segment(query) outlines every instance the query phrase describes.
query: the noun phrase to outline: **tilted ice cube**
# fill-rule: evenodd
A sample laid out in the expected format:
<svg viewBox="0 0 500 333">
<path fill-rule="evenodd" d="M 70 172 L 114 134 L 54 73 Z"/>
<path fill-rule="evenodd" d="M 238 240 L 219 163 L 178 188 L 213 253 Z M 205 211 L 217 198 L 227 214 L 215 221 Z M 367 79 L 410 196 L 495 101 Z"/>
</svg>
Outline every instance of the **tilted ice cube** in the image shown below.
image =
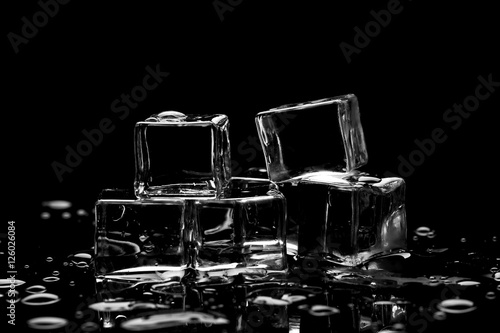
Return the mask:
<svg viewBox="0 0 500 333">
<path fill-rule="evenodd" d="M 266 111 L 258 113 L 255 119 L 260 140 L 264 151 L 268 173 L 271 180 L 278 181 L 289 179 L 309 172 L 326 170 L 335 171 L 351 171 L 367 163 L 367 155 L 363 131 L 361 126 L 357 99 L 355 95 L 348 95 L 340 96 L 303 103 L 286 105 Z"/>
<path fill-rule="evenodd" d="M 375 256 L 406 248 L 406 213 L 404 201 L 405 197 L 405 181 L 400 178 L 381 178 L 371 177 L 359 172 L 343 173 L 325 171 L 309 173 L 294 179 L 280 183 L 280 189 L 287 199 L 288 213 L 288 222 L 296 226 L 296 230 L 288 235 L 288 247 L 296 247 L 299 256 L 315 257 L 319 260 L 325 260 L 344 265 L 354 266 L 362 263 Z"/>
<path fill-rule="evenodd" d="M 231 176 L 230 153 L 230 147 L 228 131 L 229 123 L 227 116 L 222 114 L 210 115 L 187 115 L 174 111 L 166 111 L 157 115 L 153 115 L 144 121 L 137 122 L 135 128 L 135 155 L 136 169 L 134 186 L 137 198 L 151 198 L 165 196 L 196 196 L 221 197 L 225 188 Z"/>
</svg>

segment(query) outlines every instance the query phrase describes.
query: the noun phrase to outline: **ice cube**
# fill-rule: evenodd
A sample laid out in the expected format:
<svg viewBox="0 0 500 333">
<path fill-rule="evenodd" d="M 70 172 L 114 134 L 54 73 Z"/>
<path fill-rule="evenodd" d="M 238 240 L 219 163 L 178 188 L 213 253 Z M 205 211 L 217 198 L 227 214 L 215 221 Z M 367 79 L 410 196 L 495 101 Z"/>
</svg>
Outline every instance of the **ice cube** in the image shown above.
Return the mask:
<svg viewBox="0 0 500 333">
<path fill-rule="evenodd" d="M 284 196 L 276 190 L 271 182 L 263 179 L 233 178 L 228 185 L 229 194 L 226 198 L 218 199 L 207 197 L 164 197 L 152 199 L 139 199 L 131 198 L 122 191 L 104 191 L 96 205 L 96 237 L 95 241 L 96 261 L 96 274 L 103 275 L 112 273 L 116 271 L 143 267 L 145 271 L 166 271 L 187 268 L 209 270 L 229 265 L 233 268 L 240 267 L 256 267 L 274 271 L 283 271 L 286 267 L 286 223 L 286 202 Z"/>
<path fill-rule="evenodd" d="M 229 122 L 227 116 L 222 114 L 208 115 L 187 115 L 174 111 L 167 111 L 151 116 L 144 121 L 137 122 L 135 128 L 135 156 L 136 160 L 135 187 L 135 193 L 138 198 L 152 198 L 166 196 L 196 196 L 221 197 L 231 176 L 229 131 Z"/>
<path fill-rule="evenodd" d="M 279 184 L 280 189 L 287 199 L 288 218 L 296 227 L 295 231 L 289 228 L 287 247 L 296 247 L 299 257 L 309 257 L 349 266 L 355 266 L 379 255 L 406 248 L 406 236 L 405 183 L 403 179 L 395 177 L 389 178 L 380 178 L 372 177 L 360 172 L 345 173 L 325 171 L 321 172 L 313 172 Z"/>
<path fill-rule="evenodd" d="M 340 96 L 303 103 L 286 105 L 266 111 L 258 113 L 255 118 L 258 132 L 265 155 L 267 168 L 270 179 L 274 181 L 281 181 L 314 171 L 344 171 L 349 172 L 366 164 L 368 158 L 359 113 L 358 102 L 355 95 L 348 95 Z"/>
<path fill-rule="evenodd" d="M 198 262 L 199 267 L 207 267 L 230 263 L 236 263 L 240 266 L 259 266 L 272 271 L 283 271 L 286 267 L 286 202 L 284 196 L 274 188 L 269 180 L 233 177 L 231 181 L 231 192 L 229 197 L 217 200 L 199 200 L 198 217 L 200 221 L 200 238 L 203 242 L 199 245 Z"/>
</svg>

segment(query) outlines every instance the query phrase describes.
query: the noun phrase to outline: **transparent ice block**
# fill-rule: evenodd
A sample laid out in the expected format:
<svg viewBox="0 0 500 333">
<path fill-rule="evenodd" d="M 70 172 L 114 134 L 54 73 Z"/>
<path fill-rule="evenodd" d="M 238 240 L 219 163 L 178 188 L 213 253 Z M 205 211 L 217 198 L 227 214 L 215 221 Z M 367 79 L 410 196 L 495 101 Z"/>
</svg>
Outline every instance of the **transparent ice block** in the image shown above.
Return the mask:
<svg viewBox="0 0 500 333">
<path fill-rule="evenodd" d="M 269 179 L 276 182 L 287 200 L 287 245 L 289 254 L 315 258 L 353 267 L 379 255 L 406 248 L 405 184 L 403 179 L 397 177 L 380 179 L 356 170 L 366 164 L 368 159 L 356 95 L 349 94 L 315 101 L 284 106 L 258 113 L 255 119 L 264 154 Z"/>
<path fill-rule="evenodd" d="M 281 181 L 295 177 L 305 173 L 328 170 L 333 171 L 351 171 L 364 165 L 367 161 L 367 155 L 363 131 L 361 125 L 357 98 L 354 94 L 345 95 L 302 103 L 286 105 L 266 111 L 258 113 L 255 119 L 260 140 L 264 151 L 269 178 L 274 181 Z"/>
<path fill-rule="evenodd" d="M 218 197 L 222 196 L 231 176 L 229 131 L 229 122 L 227 116 L 222 114 L 208 115 L 187 115 L 174 111 L 167 111 L 151 116 L 144 121 L 137 122 L 135 128 L 135 156 L 136 170 L 134 187 L 136 196 L 140 198 L 152 198 L 166 196 L 197 196 Z"/>
<path fill-rule="evenodd" d="M 233 178 L 228 185 L 229 191 L 228 197 L 221 199 L 205 197 L 166 197 L 151 199 L 131 199 L 131 193 L 112 191 L 105 191 L 96 204 L 96 227 L 95 252 L 96 274 L 108 274 L 118 271 L 143 267 L 145 271 L 163 271 L 184 269 L 188 267 L 205 271 L 222 267 L 258 267 L 272 271 L 283 271 L 286 267 L 286 252 L 285 227 L 286 201 L 281 193 L 271 187 L 270 181 L 259 179 Z"/>
<path fill-rule="evenodd" d="M 360 172 L 344 173 L 326 171 L 307 174 L 292 180 L 281 182 L 280 189 L 288 201 L 288 218 L 297 228 L 290 233 L 288 246 L 297 248 L 298 257 L 308 257 L 348 266 L 355 266 L 377 256 L 406 248 L 406 213 L 404 201 L 405 195 L 405 183 L 403 179 L 395 177 L 389 178 L 379 178 L 367 176 Z"/>
</svg>

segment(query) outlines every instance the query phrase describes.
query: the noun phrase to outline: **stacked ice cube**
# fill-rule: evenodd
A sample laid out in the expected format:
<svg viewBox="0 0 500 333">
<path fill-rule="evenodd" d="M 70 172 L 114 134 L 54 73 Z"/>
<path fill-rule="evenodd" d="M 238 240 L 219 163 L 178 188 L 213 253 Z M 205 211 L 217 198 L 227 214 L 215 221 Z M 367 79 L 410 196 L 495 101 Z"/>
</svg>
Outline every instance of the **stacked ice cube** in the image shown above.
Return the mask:
<svg viewBox="0 0 500 333">
<path fill-rule="evenodd" d="M 256 124 L 264 153 L 269 179 L 277 184 L 287 200 L 288 211 L 287 222 L 287 245 L 289 253 L 301 258 L 308 257 L 324 262 L 352 266 L 361 264 L 372 258 L 406 248 L 405 181 L 400 178 L 377 178 L 356 170 L 367 163 L 367 154 L 356 95 L 341 96 L 279 107 L 256 114 Z"/>
<path fill-rule="evenodd" d="M 104 190 L 96 204 L 96 275 L 115 275 L 173 271 L 180 272 L 188 268 L 198 271 L 251 267 L 273 271 L 282 271 L 286 269 L 286 256 L 285 225 L 286 203 L 284 196 L 274 188 L 272 181 L 231 177 L 229 130 L 228 118 L 224 115 L 187 115 L 173 111 L 166 111 L 136 123 L 135 136 L 136 172 L 133 192 L 121 190 Z"/>
</svg>

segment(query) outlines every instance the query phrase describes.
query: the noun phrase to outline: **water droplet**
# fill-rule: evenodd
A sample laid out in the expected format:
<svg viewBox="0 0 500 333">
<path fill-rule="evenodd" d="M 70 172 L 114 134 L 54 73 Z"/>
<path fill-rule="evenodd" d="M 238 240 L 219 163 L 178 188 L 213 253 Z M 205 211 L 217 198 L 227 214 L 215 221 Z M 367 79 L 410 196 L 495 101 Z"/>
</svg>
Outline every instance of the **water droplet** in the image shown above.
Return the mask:
<svg viewBox="0 0 500 333">
<path fill-rule="evenodd" d="M 485 296 L 487 299 L 492 300 L 496 299 L 496 293 L 493 291 L 488 291 Z"/>
<path fill-rule="evenodd" d="M 415 232 L 418 236 L 425 237 L 427 236 L 430 231 L 431 231 L 429 227 L 423 226 L 416 228 Z"/>
<path fill-rule="evenodd" d="M 69 286 L 73 287 L 74 285 L 75 287 L 75 282 L 74 281 L 70 281 L 69 284 Z"/>
<path fill-rule="evenodd" d="M 41 293 L 45 292 L 47 290 L 45 286 L 41 285 L 34 285 L 27 287 L 25 291 L 28 293 L 32 294 Z"/>
<path fill-rule="evenodd" d="M 412 239 L 415 241 L 418 241 L 419 239 L 419 238 L 416 234 L 415 237 L 414 235 Z"/>
<path fill-rule="evenodd" d="M 446 313 L 442 311 L 438 311 L 434 313 L 433 316 L 434 319 L 439 320 L 441 321 L 446 319 Z"/>
<path fill-rule="evenodd" d="M 15 280 L 9 279 L 0 279 L 0 288 L 7 288 L 14 289 L 14 288 L 23 284 L 26 283 L 25 281 L 21 280 L 13 279 Z M 10 286 L 14 285 L 14 287 L 13 288 Z"/>
<path fill-rule="evenodd" d="M 40 214 L 40 218 L 44 220 L 46 220 L 50 218 L 51 216 L 49 212 L 43 212 Z"/>
<path fill-rule="evenodd" d="M 84 322 L 80 327 L 82 331 L 87 332 L 93 332 L 98 330 L 99 329 L 99 325 L 97 323 L 93 322 Z"/>
<path fill-rule="evenodd" d="M 63 262 L 63 266 L 68 266 L 68 262 Z"/>
<path fill-rule="evenodd" d="M 89 215 L 87 211 L 83 209 L 78 209 L 76 212 L 77 215 L 80 216 L 87 216 Z"/>
<path fill-rule="evenodd" d="M 461 281 L 457 282 L 458 285 L 463 286 L 477 286 L 481 284 L 481 283 L 477 281 L 467 280 L 463 280 L 465 281 Z"/>
<path fill-rule="evenodd" d="M 494 277 L 495 281 L 499 281 L 500 283 L 500 272 L 496 272 L 494 275 Z"/>
<path fill-rule="evenodd" d="M 71 213 L 69 212 L 63 212 L 61 216 L 62 216 L 63 219 L 70 219 L 71 217 Z"/>
<path fill-rule="evenodd" d="M 86 253 L 78 253 L 73 255 L 74 258 L 77 258 L 85 260 L 89 260 L 93 257 L 90 254 Z"/>
<path fill-rule="evenodd" d="M 438 309 L 446 313 L 458 314 L 467 313 L 475 310 L 477 308 L 476 307 L 472 301 L 465 299 L 446 299 L 448 300 L 441 301 L 437 306 Z"/>
<path fill-rule="evenodd" d="M 460 239 L 461 244 L 462 243 L 466 243 L 467 241 L 468 240 L 464 237 Z"/>
<path fill-rule="evenodd" d="M 76 311 L 74 316 L 76 320 L 77 319 L 82 319 L 84 315 L 83 311 L 79 310 L 77 311 Z"/>
<path fill-rule="evenodd" d="M 89 266 L 86 262 L 82 261 L 77 263 L 76 262 L 76 267 L 81 268 L 79 269 L 84 269 L 89 267 Z"/>
<path fill-rule="evenodd" d="M 55 276 L 59 276 L 60 274 L 60 272 L 56 270 L 52 272 L 52 275 Z"/>
<path fill-rule="evenodd" d="M 67 325 L 69 323 L 66 319 L 58 317 L 51 317 L 45 316 L 47 317 L 38 317 L 27 320 L 27 324 L 30 328 L 42 330 L 55 330 L 63 327 Z"/>
<path fill-rule="evenodd" d="M 497 242 L 497 236 L 493 236 L 492 238 L 492 242 Z"/>
<path fill-rule="evenodd" d="M 493 267 L 491 268 L 490 269 L 491 274 L 492 273 L 496 273 L 498 271 L 498 267 Z"/>
<path fill-rule="evenodd" d="M 51 201 L 46 201 L 42 202 L 42 206 L 45 207 L 49 207 L 49 208 L 57 210 L 68 209 L 72 206 L 72 203 L 68 201 L 64 200 L 53 200 Z"/>
<path fill-rule="evenodd" d="M 51 261 L 52 263 L 53 259 L 52 257 L 48 257 L 47 256 L 46 261 L 50 263 Z"/>
<path fill-rule="evenodd" d="M 56 282 L 60 280 L 60 278 L 55 276 L 48 276 L 50 277 L 46 277 L 42 279 L 45 282 L 49 283 Z"/>
<path fill-rule="evenodd" d="M 29 265 L 25 265 L 24 267 L 25 269 L 29 269 L 30 266 Z"/>
<path fill-rule="evenodd" d="M 436 237 L 436 234 L 434 230 L 432 230 L 428 232 L 427 237 L 430 239 L 432 239 Z"/>
<path fill-rule="evenodd" d="M 497 286 L 497 290 L 499 290 L 500 292 L 500 284 L 498 285 Z"/>
<path fill-rule="evenodd" d="M 39 293 L 35 294 L 29 295 L 21 299 L 21 303 L 25 304 L 26 305 L 37 306 L 48 305 L 56 303 L 56 302 L 60 301 L 60 299 L 58 295 L 47 293 Z"/>
</svg>

